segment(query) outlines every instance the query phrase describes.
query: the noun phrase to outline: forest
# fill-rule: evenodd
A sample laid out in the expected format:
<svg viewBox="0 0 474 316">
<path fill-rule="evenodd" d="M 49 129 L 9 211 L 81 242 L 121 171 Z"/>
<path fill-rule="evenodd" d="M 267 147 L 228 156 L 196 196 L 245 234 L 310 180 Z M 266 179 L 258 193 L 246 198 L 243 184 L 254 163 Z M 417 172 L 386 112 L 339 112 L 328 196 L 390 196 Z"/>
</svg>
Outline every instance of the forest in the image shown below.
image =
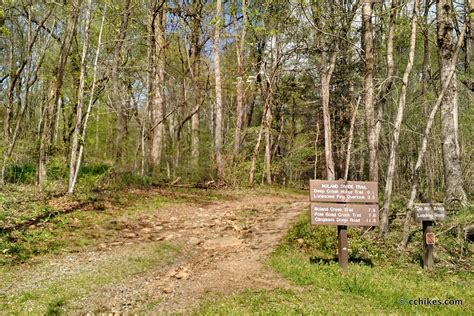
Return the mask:
<svg viewBox="0 0 474 316">
<path fill-rule="evenodd" d="M 469 0 L 73 0 L 0 0 L 0 258 L 0 312 L 54 314 L 91 312 L 233 314 L 247 313 L 294 314 L 341 313 L 361 297 L 367 295 L 356 313 L 433 313 L 434 309 L 415 309 L 407 303 L 396 303 L 404 291 L 403 280 L 390 279 L 408 269 L 410 282 L 427 281 L 416 273 L 421 259 L 420 225 L 412 220 L 416 203 L 444 203 L 448 221 L 436 223 L 437 238 L 435 262 L 445 273 L 429 275 L 427 292 L 439 298 L 465 299 L 457 313 L 473 311 L 472 290 L 465 292 L 464 282 L 472 281 L 474 229 L 473 191 L 474 173 L 474 2 Z M 309 179 L 378 182 L 378 227 L 349 229 L 351 274 L 330 278 L 338 273 L 337 264 L 317 265 L 316 260 L 331 261 L 336 250 L 336 232 L 329 227 L 309 225 L 308 209 Z M 308 298 L 291 287 L 312 284 L 312 293 L 325 300 L 329 293 L 350 294 L 341 307 L 306 305 Z M 226 260 L 232 267 L 243 254 L 260 252 L 236 270 L 235 285 L 219 260 L 225 249 L 237 249 Z M 400 282 L 395 293 L 377 288 L 372 276 L 380 273 L 383 282 Z M 243 281 L 246 274 L 272 270 L 268 283 Z M 203 299 L 202 284 L 207 284 L 221 296 Z M 426 297 L 417 285 L 409 286 L 411 298 Z M 119 262 L 141 262 L 134 268 L 124 268 Z M 222 282 L 212 281 L 206 273 L 222 276 Z M 168 303 L 151 295 L 157 288 Z M 111 270 L 102 276 L 93 266 Z M 119 293 L 112 287 L 120 283 L 126 290 Z M 90 299 L 91 293 L 101 290 L 103 296 Z M 51 282 L 47 281 L 47 270 L 55 271 Z M 70 275 L 80 265 L 91 267 Z M 316 284 L 318 279 L 328 280 L 325 286 Z M 32 280 L 20 279 L 25 272 Z M 76 299 L 89 299 L 89 305 Z M 194 303 L 184 302 L 191 295 Z M 270 261 L 260 267 L 260 260 Z"/>
</svg>

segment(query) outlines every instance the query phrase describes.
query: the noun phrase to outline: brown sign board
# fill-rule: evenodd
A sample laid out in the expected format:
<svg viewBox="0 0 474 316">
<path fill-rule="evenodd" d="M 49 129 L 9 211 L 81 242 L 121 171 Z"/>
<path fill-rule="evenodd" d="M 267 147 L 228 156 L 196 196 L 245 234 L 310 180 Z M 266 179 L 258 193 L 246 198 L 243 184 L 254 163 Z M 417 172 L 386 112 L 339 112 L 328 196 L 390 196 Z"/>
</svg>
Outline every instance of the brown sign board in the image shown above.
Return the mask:
<svg viewBox="0 0 474 316">
<path fill-rule="evenodd" d="M 434 233 L 430 232 L 427 232 L 425 236 L 427 246 L 428 245 L 434 245 L 436 240 L 436 237 Z"/>
<path fill-rule="evenodd" d="M 344 203 L 348 202 L 371 203 L 378 203 L 378 187 L 377 182 L 353 181 L 348 181 L 340 180 L 336 181 L 316 180 L 310 180 L 310 202 L 339 202 Z"/>
<path fill-rule="evenodd" d="M 311 203 L 311 223 L 315 225 L 331 225 L 354 226 L 378 226 L 379 222 L 378 205 L 351 204 L 341 203 Z"/>
<path fill-rule="evenodd" d="M 446 219 L 446 211 L 444 205 L 440 203 L 418 203 L 414 205 L 414 213 L 416 221 L 438 221 Z"/>
</svg>

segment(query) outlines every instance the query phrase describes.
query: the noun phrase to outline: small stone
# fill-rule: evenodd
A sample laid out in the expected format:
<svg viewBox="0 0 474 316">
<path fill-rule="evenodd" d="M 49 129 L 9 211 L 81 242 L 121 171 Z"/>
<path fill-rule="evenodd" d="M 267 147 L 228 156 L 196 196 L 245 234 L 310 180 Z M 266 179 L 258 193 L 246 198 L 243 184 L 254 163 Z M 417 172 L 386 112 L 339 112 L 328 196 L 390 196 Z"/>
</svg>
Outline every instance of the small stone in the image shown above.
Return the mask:
<svg viewBox="0 0 474 316">
<path fill-rule="evenodd" d="M 298 244 L 302 245 L 304 243 L 304 239 L 302 238 L 298 238 L 297 241 Z"/>
<path fill-rule="evenodd" d="M 123 236 L 126 238 L 135 238 L 137 235 L 134 233 L 133 233 L 129 232 L 131 233 L 127 233 Z"/>
<path fill-rule="evenodd" d="M 171 216 L 170 221 L 177 221 L 177 217 L 172 217 Z"/>
<path fill-rule="evenodd" d="M 107 247 L 108 246 L 104 243 L 100 243 L 99 246 L 100 249 L 106 249 Z"/>
<path fill-rule="evenodd" d="M 189 279 L 190 275 L 191 274 L 187 271 L 189 270 L 182 270 L 180 271 L 174 275 L 175 278 L 180 279 L 186 280 Z"/>
<path fill-rule="evenodd" d="M 201 243 L 201 240 L 195 237 L 191 237 L 188 242 L 191 245 L 195 246 Z"/>
<path fill-rule="evenodd" d="M 172 293 L 172 289 L 169 287 L 165 287 L 164 289 L 163 287 L 163 291 L 165 294 L 169 294 Z"/>
<path fill-rule="evenodd" d="M 161 231 L 163 228 L 163 226 L 159 225 L 158 226 L 154 226 L 153 229 L 155 231 Z"/>
<path fill-rule="evenodd" d="M 152 229 L 147 227 L 145 227 L 141 229 L 141 232 L 145 234 L 148 234 L 152 232 Z"/>
<path fill-rule="evenodd" d="M 172 234 L 167 235 L 165 238 L 164 236 L 164 240 L 170 240 L 174 238 L 176 236 Z"/>
</svg>

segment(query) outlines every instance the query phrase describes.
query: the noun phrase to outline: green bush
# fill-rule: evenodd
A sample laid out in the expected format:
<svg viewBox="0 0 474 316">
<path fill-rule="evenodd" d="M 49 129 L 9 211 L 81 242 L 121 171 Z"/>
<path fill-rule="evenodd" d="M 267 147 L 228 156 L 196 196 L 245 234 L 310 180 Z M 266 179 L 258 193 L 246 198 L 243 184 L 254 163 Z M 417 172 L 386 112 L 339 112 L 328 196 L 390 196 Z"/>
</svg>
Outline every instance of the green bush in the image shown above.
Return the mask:
<svg viewBox="0 0 474 316">
<path fill-rule="evenodd" d="M 52 159 L 49 163 L 47 169 L 47 176 L 48 180 L 63 180 L 68 178 L 69 170 L 69 166 L 66 162 L 54 159 Z"/>
<path fill-rule="evenodd" d="M 102 163 L 102 164 L 82 164 L 79 173 L 79 177 L 88 175 L 99 176 L 105 174 L 111 170 L 111 166 Z"/>
<path fill-rule="evenodd" d="M 337 227 L 321 225 L 317 226 L 310 224 L 309 213 L 305 213 L 293 227 L 291 228 L 286 237 L 286 242 L 291 246 L 297 248 L 306 253 L 312 256 L 312 261 L 329 261 L 336 260 L 337 256 Z M 349 227 L 348 233 L 349 243 L 349 257 L 350 261 L 373 265 L 373 260 L 382 257 L 382 252 L 377 246 L 376 242 L 372 239 L 370 234 L 363 234 L 362 228 L 355 228 Z"/>
<path fill-rule="evenodd" d="M 5 174 L 5 178 L 6 182 L 15 183 L 33 183 L 35 179 L 36 172 L 36 168 L 35 164 L 31 163 L 26 163 L 19 165 L 13 165 L 7 166 Z"/>
</svg>

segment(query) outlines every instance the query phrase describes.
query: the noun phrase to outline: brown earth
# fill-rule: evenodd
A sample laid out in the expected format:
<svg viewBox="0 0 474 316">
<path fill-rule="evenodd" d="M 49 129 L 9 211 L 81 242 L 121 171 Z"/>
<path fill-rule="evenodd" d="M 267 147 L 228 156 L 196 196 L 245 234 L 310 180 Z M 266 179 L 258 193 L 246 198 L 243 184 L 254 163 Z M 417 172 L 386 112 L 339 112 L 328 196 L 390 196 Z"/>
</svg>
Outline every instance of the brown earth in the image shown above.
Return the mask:
<svg viewBox="0 0 474 316">
<path fill-rule="evenodd" d="M 285 279 L 270 270 L 264 262 L 295 219 L 306 208 L 307 203 L 302 195 L 290 194 L 278 195 L 252 196 L 237 195 L 231 200 L 210 202 L 205 205 L 199 204 L 174 204 L 149 212 L 130 223 L 126 219 L 117 219 L 110 224 L 120 231 L 111 238 L 100 242 L 97 249 L 43 258 L 41 264 L 30 264 L 16 270 L 8 289 L 1 289 L 10 293 L 21 293 L 48 283 L 60 281 L 84 272 L 93 271 L 100 275 L 101 262 L 118 262 L 134 256 L 133 251 L 139 251 L 140 245 L 165 242 L 178 245 L 181 250 L 179 257 L 170 265 L 149 270 L 145 273 L 139 273 L 120 282 L 106 285 L 94 293 L 86 292 L 72 302 L 68 309 L 79 314 L 98 311 L 125 313 L 144 311 L 151 314 L 162 313 L 188 313 L 198 306 L 202 301 L 216 295 L 229 295 L 248 289 L 293 288 Z"/>
</svg>

